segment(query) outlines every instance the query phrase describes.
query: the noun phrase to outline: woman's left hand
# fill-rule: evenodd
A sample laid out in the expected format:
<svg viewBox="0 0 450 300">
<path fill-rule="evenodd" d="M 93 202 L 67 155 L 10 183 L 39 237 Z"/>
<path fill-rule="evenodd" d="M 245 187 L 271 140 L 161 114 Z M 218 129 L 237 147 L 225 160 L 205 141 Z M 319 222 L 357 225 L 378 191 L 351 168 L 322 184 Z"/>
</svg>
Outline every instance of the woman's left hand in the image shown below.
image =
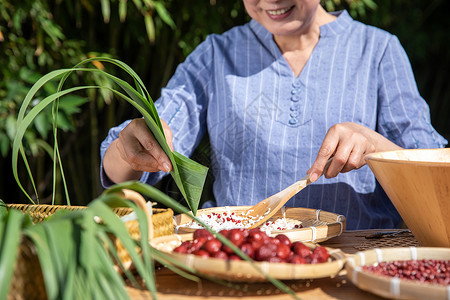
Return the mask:
<svg viewBox="0 0 450 300">
<path fill-rule="evenodd" d="M 315 161 L 307 173 L 310 177 L 311 182 L 316 181 L 322 174 L 328 160 L 333 157 L 332 162 L 323 174 L 327 178 L 335 177 L 340 173 L 348 172 L 354 169 L 358 169 L 366 164 L 364 159 L 367 154 L 380 151 L 396 150 L 403 149 L 398 146 L 383 136 L 371 129 L 356 123 L 346 122 L 333 125 L 328 131 L 322 143 Z"/>
</svg>

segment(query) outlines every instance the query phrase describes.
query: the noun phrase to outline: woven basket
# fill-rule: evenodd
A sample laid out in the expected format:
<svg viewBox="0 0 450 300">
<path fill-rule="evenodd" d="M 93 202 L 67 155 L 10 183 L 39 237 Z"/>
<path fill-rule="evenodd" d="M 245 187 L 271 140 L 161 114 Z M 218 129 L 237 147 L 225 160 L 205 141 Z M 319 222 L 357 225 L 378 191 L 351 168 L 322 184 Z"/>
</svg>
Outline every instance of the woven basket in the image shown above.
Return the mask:
<svg viewBox="0 0 450 300">
<path fill-rule="evenodd" d="M 291 241 L 313 242 L 316 243 L 324 241 L 342 234 L 346 227 L 346 220 L 345 216 L 317 209 L 313 209 L 297 207 L 284 207 L 274 215 L 270 220 L 274 220 L 282 217 L 294 219 L 302 222 L 303 228 L 278 231 L 273 231 L 268 235 L 273 236 L 282 233 L 289 237 Z M 197 210 L 197 216 L 205 214 L 229 212 L 241 213 L 247 211 L 251 206 L 231 206 L 229 207 L 217 207 Z M 195 232 L 195 229 L 183 226 L 191 221 L 191 218 L 184 214 L 180 214 L 175 216 L 174 220 L 176 228 L 177 234 L 190 233 Z"/>
<path fill-rule="evenodd" d="M 298 264 L 284 263 L 252 262 L 261 270 L 255 269 L 248 261 L 234 260 L 227 260 L 215 258 L 204 258 L 191 254 L 174 253 L 173 249 L 178 246 L 184 241 L 193 240 L 193 233 L 188 234 L 177 234 L 170 236 L 166 236 L 155 238 L 151 241 L 151 245 L 157 249 L 161 250 L 174 259 L 204 275 L 208 275 L 215 278 L 236 282 L 244 282 L 248 283 L 269 281 L 264 275 L 265 274 L 280 280 L 314 279 L 335 276 L 343 268 L 345 261 L 345 255 L 341 250 L 337 249 L 327 248 L 330 254 L 330 258 L 328 262 L 315 264 Z M 317 245 L 310 243 L 305 244 L 312 250 Z"/>
<path fill-rule="evenodd" d="M 25 299 L 47 299 L 44 281 L 39 260 L 33 243 L 29 240 L 25 238 L 21 243 L 11 284 L 8 299 L 20 300 Z M 151 214 L 148 210 L 144 198 L 138 193 L 128 190 L 123 190 L 123 196 L 128 199 L 134 202 L 147 213 L 147 218 L 152 220 L 149 223 L 149 238 L 171 235 L 174 233 L 173 220 L 173 211 L 170 209 L 157 209 L 153 208 Z M 30 216 L 35 224 L 43 221 L 48 217 L 60 210 L 68 210 L 72 211 L 86 209 L 86 206 L 43 205 L 19 204 L 7 204 L 7 209 L 16 209 Z M 129 268 L 132 264 L 127 252 L 119 242 L 115 241 L 117 249 L 118 255 L 125 267 Z M 124 223 L 131 237 L 137 240 L 140 236 L 139 229 L 139 223 L 135 220 Z M 133 209 L 123 207 L 112 210 L 120 217 L 133 213 Z"/>
<path fill-rule="evenodd" d="M 136 203 L 146 214 L 148 220 L 152 220 L 152 222 L 148 222 L 149 239 L 162 236 L 174 234 L 173 217 L 173 211 L 170 209 L 152 209 L 151 212 L 147 209 L 146 203 L 143 197 L 137 192 L 130 190 L 123 190 L 123 197 Z M 120 241 L 116 240 L 115 244 L 119 257 L 126 270 L 132 267 L 132 261 L 128 253 Z M 140 239 L 139 223 L 136 219 L 125 223 L 126 226 L 131 237 L 136 240 Z"/>
<path fill-rule="evenodd" d="M 443 300 L 450 299 L 450 286 L 420 282 L 420 281 L 401 279 L 394 277 L 382 276 L 363 269 L 362 266 L 375 265 L 381 262 L 428 259 L 443 260 L 450 260 L 450 248 L 428 247 L 398 247 L 396 248 L 377 248 L 356 253 L 348 258 L 345 265 L 347 276 L 354 284 L 361 289 L 385 298 L 394 299 L 441 299 Z"/>
</svg>

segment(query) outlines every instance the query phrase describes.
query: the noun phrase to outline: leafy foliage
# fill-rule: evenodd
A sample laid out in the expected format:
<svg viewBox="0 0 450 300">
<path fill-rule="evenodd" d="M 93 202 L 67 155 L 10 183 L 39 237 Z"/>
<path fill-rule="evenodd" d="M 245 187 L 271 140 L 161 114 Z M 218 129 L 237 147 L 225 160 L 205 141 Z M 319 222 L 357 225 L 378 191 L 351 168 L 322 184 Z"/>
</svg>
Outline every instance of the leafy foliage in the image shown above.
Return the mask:
<svg viewBox="0 0 450 300">
<path fill-rule="evenodd" d="M 29 220 L 28 216 L 13 209 L 6 213 L 4 206 L 2 216 L 0 220 L 0 239 L 4 242 L 0 243 L 0 270 L 3 274 L 0 289 L 0 298 L 5 299 L 8 292 L 17 258 L 17 252 L 22 240 L 26 238 L 30 239 L 36 249 L 45 283 L 45 287 L 48 299 L 128 299 L 124 280 L 114 268 L 115 264 L 124 269 L 117 257 L 117 251 L 112 242 L 111 237 L 118 238 L 127 250 L 135 265 L 138 273 L 145 281 L 149 290 L 155 293 L 153 266 L 148 239 L 147 222 L 144 212 L 133 203 L 123 199 L 116 193 L 109 192 L 104 194 L 90 204 L 86 210 L 57 213 L 46 221 L 35 225 Z M 138 243 L 130 237 L 124 224 L 112 211 L 110 207 L 132 207 L 137 214 L 140 226 L 141 238 Z M 126 275 L 132 282 L 136 282 L 132 273 L 125 271 Z M 138 254 L 136 248 L 138 244 L 142 252 L 142 256 Z"/>
</svg>

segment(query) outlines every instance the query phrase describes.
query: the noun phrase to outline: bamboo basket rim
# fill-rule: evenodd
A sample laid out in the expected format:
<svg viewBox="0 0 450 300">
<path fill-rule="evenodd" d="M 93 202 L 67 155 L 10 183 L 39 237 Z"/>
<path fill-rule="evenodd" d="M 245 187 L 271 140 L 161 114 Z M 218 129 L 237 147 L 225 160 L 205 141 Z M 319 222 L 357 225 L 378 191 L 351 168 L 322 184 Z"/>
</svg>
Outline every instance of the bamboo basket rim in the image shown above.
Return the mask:
<svg viewBox="0 0 450 300">
<path fill-rule="evenodd" d="M 450 248 L 436 247 L 390 247 L 386 248 L 376 248 L 358 252 L 347 257 L 345 267 L 347 273 L 347 277 L 359 288 L 385 298 L 404 299 L 449 299 L 450 295 L 450 286 L 429 283 L 425 283 L 417 281 L 384 276 L 362 269 L 363 265 L 370 265 L 381 262 L 400 260 L 439 259 L 450 260 Z"/>
<path fill-rule="evenodd" d="M 344 266 L 346 255 L 339 249 L 335 249 L 326 247 L 330 254 L 330 261 L 325 263 L 309 264 L 276 263 L 264 262 L 253 262 L 260 270 L 255 269 L 249 261 L 226 260 L 215 258 L 202 258 L 193 254 L 183 254 L 170 252 L 179 244 L 184 241 L 193 239 L 193 233 L 177 234 L 169 236 L 165 236 L 154 238 L 150 243 L 152 247 L 164 252 L 173 258 L 203 274 L 220 279 L 236 282 L 264 282 L 269 280 L 261 273 L 266 274 L 276 279 L 283 280 L 306 279 L 314 279 L 335 276 Z M 304 243 L 313 250 L 317 245 L 310 243 Z"/>
<path fill-rule="evenodd" d="M 300 215 L 303 219 L 299 218 L 300 221 L 305 221 L 306 226 L 302 228 L 286 230 L 275 230 L 270 233 L 269 236 L 275 236 L 279 234 L 284 234 L 289 237 L 292 242 L 298 241 L 307 242 L 322 242 L 334 237 L 341 235 L 345 231 L 346 225 L 346 217 L 342 215 L 318 209 L 298 207 L 284 207 L 271 218 L 278 218 L 284 215 L 287 218 L 298 219 L 291 216 L 294 215 Z M 233 211 L 246 210 L 252 206 L 223 206 L 197 210 L 197 215 L 207 214 L 212 212 Z M 174 224 L 176 233 L 189 233 L 196 230 L 192 228 L 176 227 L 186 223 L 191 220 L 187 215 L 184 214 L 174 215 Z M 311 224 L 310 227 L 306 225 Z"/>
<path fill-rule="evenodd" d="M 450 152 L 450 148 L 440 148 L 436 149 L 408 149 L 379 152 L 368 154 L 365 158 L 366 162 L 371 160 L 380 162 L 398 164 L 412 164 L 420 166 L 441 167 L 447 167 L 450 165 L 450 161 L 443 161 L 423 160 L 411 159 L 407 157 L 403 158 L 386 158 L 381 155 L 388 154 L 403 153 L 424 152 L 422 153 L 431 152 Z"/>
</svg>

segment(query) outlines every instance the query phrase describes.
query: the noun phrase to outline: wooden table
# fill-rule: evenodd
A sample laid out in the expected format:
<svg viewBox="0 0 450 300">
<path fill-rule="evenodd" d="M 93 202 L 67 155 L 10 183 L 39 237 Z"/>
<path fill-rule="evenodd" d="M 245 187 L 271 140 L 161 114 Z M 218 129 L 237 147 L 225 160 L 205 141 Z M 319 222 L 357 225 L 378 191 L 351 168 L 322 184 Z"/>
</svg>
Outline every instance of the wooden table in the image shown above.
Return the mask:
<svg viewBox="0 0 450 300">
<path fill-rule="evenodd" d="M 204 299 L 257 299 L 262 300 L 269 299 L 273 300 L 292 299 L 290 295 L 285 294 L 281 292 L 270 283 L 237 283 L 238 289 L 225 287 L 207 280 L 203 280 L 199 283 L 188 280 L 174 273 L 167 269 L 163 268 L 156 271 L 158 294 L 157 292 L 158 299 L 193 299 L 197 300 Z M 361 290 L 354 285 L 347 279 L 345 270 L 342 270 L 338 275 L 332 278 L 326 278 L 311 280 L 300 280 L 284 281 L 296 294 L 300 299 L 313 299 L 317 300 L 326 299 L 346 299 L 344 300 L 361 299 L 384 299 L 369 293 Z M 338 248 L 347 254 L 353 254 L 359 251 L 379 247 L 404 246 L 418 246 L 418 243 L 410 233 L 405 233 L 390 237 L 385 237 L 377 239 L 367 239 L 366 236 L 382 231 L 399 231 L 397 230 L 362 230 L 358 231 L 345 231 L 341 236 L 333 238 L 320 244 L 327 247 Z M 142 291 L 132 288 L 128 288 L 128 293 L 132 299 L 151 299 L 149 291 Z"/>
</svg>

